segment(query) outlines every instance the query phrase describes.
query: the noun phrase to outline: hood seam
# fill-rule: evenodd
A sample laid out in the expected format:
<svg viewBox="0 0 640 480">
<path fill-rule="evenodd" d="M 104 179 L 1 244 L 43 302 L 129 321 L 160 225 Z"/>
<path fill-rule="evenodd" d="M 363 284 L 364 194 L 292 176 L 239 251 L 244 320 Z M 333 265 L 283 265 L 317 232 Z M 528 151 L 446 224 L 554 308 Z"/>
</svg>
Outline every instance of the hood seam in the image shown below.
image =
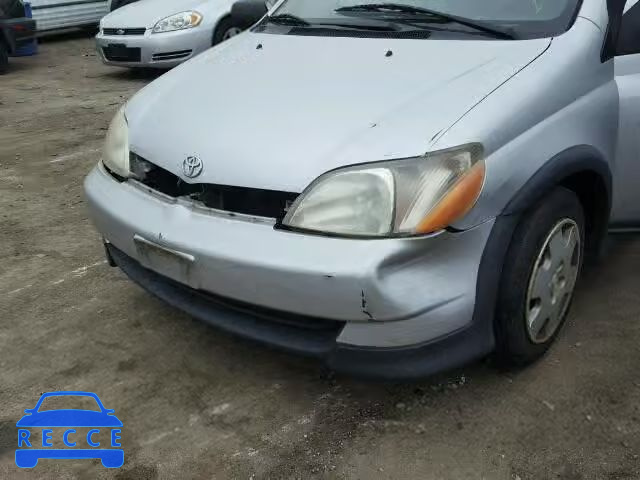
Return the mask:
<svg viewBox="0 0 640 480">
<path fill-rule="evenodd" d="M 468 109 L 457 119 L 449 126 L 443 129 L 434 137 L 432 139 L 429 146 L 430 151 L 446 134 L 450 130 L 486 99 L 521 72 L 527 68 L 545 53 L 547 52 L 553 42 L 553 38 L 550 38 L 547 46 L 530 61 L 523 66 L 485 95 Z"/>
</svg>

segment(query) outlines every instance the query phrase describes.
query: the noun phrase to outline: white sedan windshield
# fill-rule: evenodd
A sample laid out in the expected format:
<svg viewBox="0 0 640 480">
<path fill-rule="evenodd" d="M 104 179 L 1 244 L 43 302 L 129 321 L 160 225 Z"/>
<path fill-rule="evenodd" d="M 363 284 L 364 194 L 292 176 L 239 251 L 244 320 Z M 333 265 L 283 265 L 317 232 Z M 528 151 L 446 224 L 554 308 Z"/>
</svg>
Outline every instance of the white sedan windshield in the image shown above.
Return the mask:
<svg viewBox="0 0 640 480">
<path fill-rule="evenodd" d="M 486 24 L 491 24 L 507 27 L 515 32 L 533 32 L 545 35 L 552 35 L 560 33 L 568 28 L 575 16 L 579 0 L 405 0 L 397 2 L 380 2 L 357 0 L 285 0 L 273 14 L 287 14 L 303 19 L 311 23 L 323 20 L 333 22 L 346 16 L 379 17 L 383 16 L 387 18 L 408 13 L 406 9 L 403 13 L 400 7 L 413 7 Z"/>
</svg>

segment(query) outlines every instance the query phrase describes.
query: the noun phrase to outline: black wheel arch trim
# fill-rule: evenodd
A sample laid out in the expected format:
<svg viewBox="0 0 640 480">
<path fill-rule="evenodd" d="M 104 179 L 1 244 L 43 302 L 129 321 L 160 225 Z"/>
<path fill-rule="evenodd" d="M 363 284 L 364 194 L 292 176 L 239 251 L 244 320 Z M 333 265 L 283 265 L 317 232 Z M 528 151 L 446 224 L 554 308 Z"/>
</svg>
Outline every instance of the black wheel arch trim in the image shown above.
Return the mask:
<svg viewBox="0 0 640 480">
<path fill-rule="evenodd" d="M 602 154 L 596 148 L 586 145 L 579 145 L 567 149 L 553 156 L 511 199 L 501 214 L 497 216 L 480 262 L 476 290 L 476 300 L 471 327 L 475 333 L 475 341 L 481 343 L 483 351 L 487 352 L 495 346 L 495 316 L 501 277 L 509 246 L 522 214 L 538 202 L 551 190 L 573 175 L 585 172 L 594 172 L 601 177 L 606 189 L 606 219 L 602 231 L 597 233 L 600 237 L 599 248 L 605 236 L 611 202 L 612 176 L 609 165 Z"/>
<path fill-rule="evenodd" d="M 607 232 L 612 202 L 612 174 L 609 164 L 602 153 L 593 146 L 585 145 L 577 145 L 560 152 L 555 155 L 541 167 L 532 177 L 511 199 L 500 215 L 505 216 L 520 214 L 540 201 L 549 191 L 567 181 L 574 175 L 585 173 L 597 174 L 605 189 L 604 198 L 599 198 L 600 203 L 596 204 L 596 210 L 592 217 L 587 218 L 591 227 L 589 234 L 586 255 L 591 260 L 596 260 L 600 257 Z"/>
<path fill-rule="evenodd" d="M 567 149 L 555 155 L 538 170 L 533 176 L 511 199 L 503 211 L 501 215 L 511 215 L 520 213 L 529 208 L 542 198 L 547 192 L 554 188 L 573 175 L 585 172 L 593 172 L 599 175 L 603 181 L 607 192 L 607 213 L 611 206 L 612 190 L 612 174 L 608 163 L 601 152 L 592 146 L 584 145 L 579 145 Z"/>
</svg>

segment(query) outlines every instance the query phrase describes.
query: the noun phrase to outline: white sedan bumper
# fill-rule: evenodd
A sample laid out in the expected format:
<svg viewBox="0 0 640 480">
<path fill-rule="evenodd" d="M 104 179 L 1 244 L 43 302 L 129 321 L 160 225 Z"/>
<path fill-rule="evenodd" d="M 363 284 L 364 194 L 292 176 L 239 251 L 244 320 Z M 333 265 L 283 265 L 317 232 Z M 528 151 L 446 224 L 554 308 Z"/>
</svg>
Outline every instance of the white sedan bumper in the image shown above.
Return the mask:
<svg viewBox="0 0 640 480">
<path fill-rule="evenodd" d="M 163 33 L 152 33 L 150 29 L 146 29 L 143 33 L 135 31 L 139 29 L 126 29 L 102 28 L 96 37 L 96 45 L 98 53 L 105 64 L 114 66 L 141 67 L 170 68 L 187 60 L 211 47 L 212 43 L 212 31 L 201 26 L 195 28 Z M 118 34 L 118 30 L 125 33 Z"/>
</svg>

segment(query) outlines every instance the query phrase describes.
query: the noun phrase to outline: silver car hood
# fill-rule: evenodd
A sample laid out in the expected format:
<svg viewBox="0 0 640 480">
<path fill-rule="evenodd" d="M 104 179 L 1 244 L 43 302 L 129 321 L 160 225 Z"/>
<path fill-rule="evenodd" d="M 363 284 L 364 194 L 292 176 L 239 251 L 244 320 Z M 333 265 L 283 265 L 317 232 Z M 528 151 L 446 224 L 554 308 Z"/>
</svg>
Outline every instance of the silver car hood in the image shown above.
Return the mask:
<svg viewBox="0 0 640 480">
<path fill-rule="evenodd" d="M 549 39 L 520 41 L 468 40 L 455 41 L 374 39 L 296 36 L 244 33 L 206 52 L 161 77 L 140 91 L 127 105 L 131 149 L 156 164 L 184 178 L 181 165 L 187 156 L 198 156 L 204 164 L 202 175 L 190 181 L 299 192 L 320 174 L 340 166 L 387 159 L 415 156 L 428 151 L 434 139 L 490 93 L 543 52 L 549 44 Z"/>
<path fill-rule="evenodd" d="M 141 0 L 124 6 L 106 15 L 101 21 L 101 27 L 112 28 L 151 28 L 161 19 L 177 13 L 189 10 L 196 10 L 204 15 L 210 8 L 209 4 L 221 3 L 226 4 L 233 3 L 229 0 Z"/>
</svg>

